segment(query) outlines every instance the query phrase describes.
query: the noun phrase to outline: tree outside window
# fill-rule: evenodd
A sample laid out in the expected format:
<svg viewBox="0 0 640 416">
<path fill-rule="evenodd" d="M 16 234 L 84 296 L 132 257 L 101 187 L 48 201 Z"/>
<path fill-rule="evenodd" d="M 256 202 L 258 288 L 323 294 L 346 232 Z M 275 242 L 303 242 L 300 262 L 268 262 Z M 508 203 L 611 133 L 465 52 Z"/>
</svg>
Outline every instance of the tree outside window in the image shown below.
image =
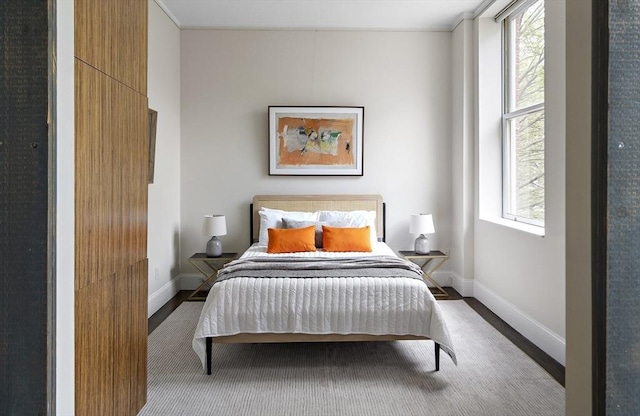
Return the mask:
<svg viewBox="0 0 640 416">
<path fill-rule="evenodd" d="M 524 7 L 504 19 L 505 95 L 503 122 L 504 159 L 503 217 L 544 227 L 545 204 L 544 191 L 545 178 L 544 173 L 544 48 L 544 0 L 538 0 L 534 2 L 526 2 Z"/>
</svg>

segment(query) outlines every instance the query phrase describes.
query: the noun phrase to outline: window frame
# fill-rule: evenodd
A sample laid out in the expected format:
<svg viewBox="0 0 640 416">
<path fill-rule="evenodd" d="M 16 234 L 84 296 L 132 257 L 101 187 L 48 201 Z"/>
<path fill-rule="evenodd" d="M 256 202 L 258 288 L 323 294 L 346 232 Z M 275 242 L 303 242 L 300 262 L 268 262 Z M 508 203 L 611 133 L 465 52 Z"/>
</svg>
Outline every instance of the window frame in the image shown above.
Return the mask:
<svg viewBox="0 0 640 416">
<path fill-rule="evenodd" d="M 515 48 L 515 25 L 510 24 L 515 17 L 523 13 L 538 2 L 542 2 L 544 8 L 544 0 L 528 0 L 521 3 L 506 15 L 501 17 L 502 49 L 502 114 L 501 118 L 502 162 L 502 217 L 507 220 L 523 223 L 541 228 L 545 228 L 545 220 L 541 220 L 517 215 L 511 212 L 517 211 L 513 207 L 517 206 L 516 202 L 517 192 L 513 192 L 516 172 L 511 166 L 515 163 L 516 159 L 514 141 L 511 136 L 509 125 L 511 121 L 517 118 L 545 110 L 545 101 L 540 102 L 521 108 L 512 110 L 515 106 L 516 76 L 515 71 L 515 57 L 513 52 Z M 545 219 L 546 218 L 546 196 L 544 202 Z M 546 180 L 546 170 L 544 174 Z"/>
</svg>

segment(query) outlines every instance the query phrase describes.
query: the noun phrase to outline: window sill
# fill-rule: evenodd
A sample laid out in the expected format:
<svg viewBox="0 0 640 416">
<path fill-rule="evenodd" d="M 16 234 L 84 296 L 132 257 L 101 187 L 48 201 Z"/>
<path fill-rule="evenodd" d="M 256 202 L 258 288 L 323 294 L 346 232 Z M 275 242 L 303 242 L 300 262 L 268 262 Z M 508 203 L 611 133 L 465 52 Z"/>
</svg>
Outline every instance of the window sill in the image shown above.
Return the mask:
<svg viewBox="0 0 640 416">
<path fill-rule="evenodd" d="M 537 226 L 503 218 L 480 218 L 480 220 L 492 223 L 514 229 L 538 236 L 543 237 L 545 236 L 545 228 L 543 227 Z"/>
</svg>

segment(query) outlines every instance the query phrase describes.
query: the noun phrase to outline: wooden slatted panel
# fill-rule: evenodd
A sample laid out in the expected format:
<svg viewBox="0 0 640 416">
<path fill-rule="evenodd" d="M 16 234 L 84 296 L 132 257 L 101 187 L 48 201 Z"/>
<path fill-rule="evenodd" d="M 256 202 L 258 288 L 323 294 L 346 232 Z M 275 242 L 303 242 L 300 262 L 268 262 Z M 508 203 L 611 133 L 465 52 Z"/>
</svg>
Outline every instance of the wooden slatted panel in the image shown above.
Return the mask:
<svg viewBox="0 0 640 416">
<path fill-rule="evenodd" d="M 147 71 L 147 0 L 75 0 L 76 58 L 75 70 L 76 162 L 76 415 L 136 415 L 146 401 L 147 343 L 147 228 L 148 104 L 146 95 Z"/>
<path fill-rule="evenodd" d="M 75 45 L 75 57 L 107 73 L 110 51 L 110 44 L 107 38 L 108 30 L 108 1 L 80 0 L 74 1 Z"/>
<path fill-rule="evenodd" d="M 79 61 L 76 61 L 76 257 L 76 289 L 91 284 L 103 276 L 111 275 L 146 257 L 146 239 L 147 189 L 146 168 L 148 164 L 147 109 L 147 98 Z"/>
<path fill-rule="evenodd" d="M 147 288 L 146 278 L 147 270 L 147 260 L 141 260 L 116 276 L 115 289 L 115 342 L 114 381 L 115 388 L 114 395 L 115 400 L 114 407 L 114 415 L 136 415 L 146 402 L 146 387 L 147 327 L 146 310 Z"/>
<path fill-rule="evenodd" d="M 122 105 L 117 108 L 121 111 L 117 118 L 120 123 L 121 129 L 118 135 L 121 141 L 118 146 L 118 161 L 114 166 L 120 166 L 118 183 L 120 192 L 115 197 L 126 209 L 120 208 L 121 215 L 119 222 L 124 233 L 120 239 L 120 245 L 122 252 L 120 258 L 124 265 L 133 264 L 142 259 L 146 258 L 147 246 L 147 195 L 148 139 L 148 130 L 147 125 L 148 109 L 147 98 L 137 94 L 132 94 L 128 88 L 120 84 L 119 89 Z"/>
<path fill-rule="evenodd" d="M 112 21 L 117 21 L 118 25 L 114 28 L 116 32 L 114 42 L 117 47 L 116 59 L 114 61 L 113 76 L 143 95 L 147 95 L 147 40 L 148 4 L 147 0 L 114 0 L 111 12 L 113 13 Z M 130 42 L 133 38 L 136 42 Z"/>
<path fill-rule="evenodd" d="M 133 346 L 131 341 L 132 333 L 136 328 L 132 326 L 131 282 L 132 268 L 128 268 L 124 272 L 117 275 L 115 283 L 116 302 L 115 315 L 115 337 L 113 341 L 115 345 L 114 351 L 115 355 L 114 368 L 114 407 L 114 415 L 126 415 L 131 414 L 130 410 L 131 396 L 132 398 L 131 362 Z"/>
<path fill-rule="evenodd" d="M 111 276 L 76 291 L 75 302 L 75 385 L 76 415 L 114 415 L 113 387 L 114 383 L 113 367 L 114 363 L 114 316 L 115 294 L 115 277 Z"/>
<path fill-rule="evenodd" d="M 147 362 L 147 330 L 146 307 L 147 292 L 146 288 L 147 260 L 142 260 L 130 267 L 123 273 L 116 276 L 116 295 L 115 336 L 114 340 L 116 357 L 114 369 L 115 392 L 116 402 L 114 406 L 115 415 L 136 415 L 146 402 Z"/>
<path fill-rule="evenodd" d="M 147 278 L 148 270 L 148 259 L 137 262 L 133 270 L 131 285 L 131 303 L 133 306 L 131 319 L 134 330 L 132 331 L 131 340 L 133 347 L 132 354 L 130 359 L 132 371 L 131 379 L 133 383 L 132 387 L 131 414 L 136 415 L 147 401 L 147 387 L 148 325 L 147 314 L 148 310 L 147 306 L 148 302 L 148 282 Z"/>
<path fill-rule="evenodd" d="M 122 82 L 145 96 L 147 92 L 147 47 L 148 5 L 147 0 L 76 0 L 74 4 L 75 10 L 75 53 L 76 57 L 102 72 Z"/>
<path fill-rule="evenodd" d="M 100 227 L 96 225 L 99 221 L 99 203 L 101 187 L 94 187 L 94 181 L 99 183 L 98 172 L 98 165 L 100 149 L 95 143 L 99 142 L 100 130 L 100 111 L 85 111 L 85 109 L 99 106 L 99 97 L 103 95 L 98 81 L 91 81 L 91 69 L 76 59 L 75 66 L 75 104 L 76 110 L 75 133 L 76 138 L 75 151 L 76 167 L 87 170 L 86 166 L 92 166 L 96 167 L 91 180 L 76 172 L 75 201 L 75 210 L 77 214 L 75 218 L 75 240 L 76 250 L 75 273 L 76 277 L 75 286 L 76 290 L 88 285 L 97 279 L 98 274 L 98 262 L 101 237 L 99 233 Z"/>
<path fill-rule="evenodd" d="M 136 415 L 146 402 L 147 350 L 147 271 L 148 263 L 145 259 L 112 276 L 103 279 L 76 292 L 76 414 L 94 414 L 119 416 Z"/>
<path fill-rule="evenodd" d="M 118 270 L 146 258 L 147 196 L 146 166 L 148 166 L 147 99 L 121 84 L 112 82 L 111 88 L 114 99 L 113 113 L 110 125 L 114 142 L 112 148 L 111 208 L 110 206 L 113 235 L 110 241 L 115 241 L 111 248 L 114 257 L 114 265 Z"/>
<path fill-rule="evenodd" d="M 77 323 L 79 340 L 76 352 L 79 386 L 77 409 L 79 414 L 94 414 L 135 415 L 146 401 L 147 268 L 146 253 L 147 171 L 147 98 L 77 60 L 76 65 L 76 235 L 76 297 L 85 308 L 80 315 L 82 321 Z M 108 293 L 115 293 L 116 305 L 106 309 L 105 304 L 94 304 L 99 310 L 91 310 L 95 287 L 103 289 L 109 286 Z M 98 349 L 91 341 L 96 339 L 95 329 L 104 325 L 100 321 L 109 321 L 119 332 L 104 332 Z M 93 372 L 100 362 L 100 378 L 87 377 L 85 367 Z M 82 303 L 87 293 L 91 293 L 86 306 Z M 105 403 L 95 403 L 98 397 Z M 110 408 L 105 402 L 113 403 Z M 82 335 L 88 329 L 90 334 Z"/>
</svg>

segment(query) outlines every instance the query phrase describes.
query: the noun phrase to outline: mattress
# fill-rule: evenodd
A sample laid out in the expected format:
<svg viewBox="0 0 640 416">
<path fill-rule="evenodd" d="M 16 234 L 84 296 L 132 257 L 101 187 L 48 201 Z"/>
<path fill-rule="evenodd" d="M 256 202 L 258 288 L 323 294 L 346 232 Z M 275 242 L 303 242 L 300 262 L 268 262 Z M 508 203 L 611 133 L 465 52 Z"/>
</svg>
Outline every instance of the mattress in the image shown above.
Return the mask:
<svg viewBox="0 0 640 416">
<path fill-rule="evenodd" d="M 226 336 L 245 333 L 354 334 L 383 335 L 411 335 L 428 337 L 436 342 L 456 361 L 452 343 L 444 318 L 435 299 L 424 282 L 416 279 L 359 276 L 351 278 L 263 278 L 242 277 L 216 282 L 210 290 L 201 313 L 192 344 L 194 350 L 204 365 L 206 361 L 204 340 L 208 337 Z M 374 243 L 372 253 L 339 253 L 322 251 L 294 253 L 295 257 L 327 257 L 396 256 L 395 252 L 385 243 Z M 267 254 L 265 245 L 255 244 L 242 254 L 241 259 L 246 258 L 284 256 L 291 257 L 292 253 L 281 254 Z"/>
</svg>

